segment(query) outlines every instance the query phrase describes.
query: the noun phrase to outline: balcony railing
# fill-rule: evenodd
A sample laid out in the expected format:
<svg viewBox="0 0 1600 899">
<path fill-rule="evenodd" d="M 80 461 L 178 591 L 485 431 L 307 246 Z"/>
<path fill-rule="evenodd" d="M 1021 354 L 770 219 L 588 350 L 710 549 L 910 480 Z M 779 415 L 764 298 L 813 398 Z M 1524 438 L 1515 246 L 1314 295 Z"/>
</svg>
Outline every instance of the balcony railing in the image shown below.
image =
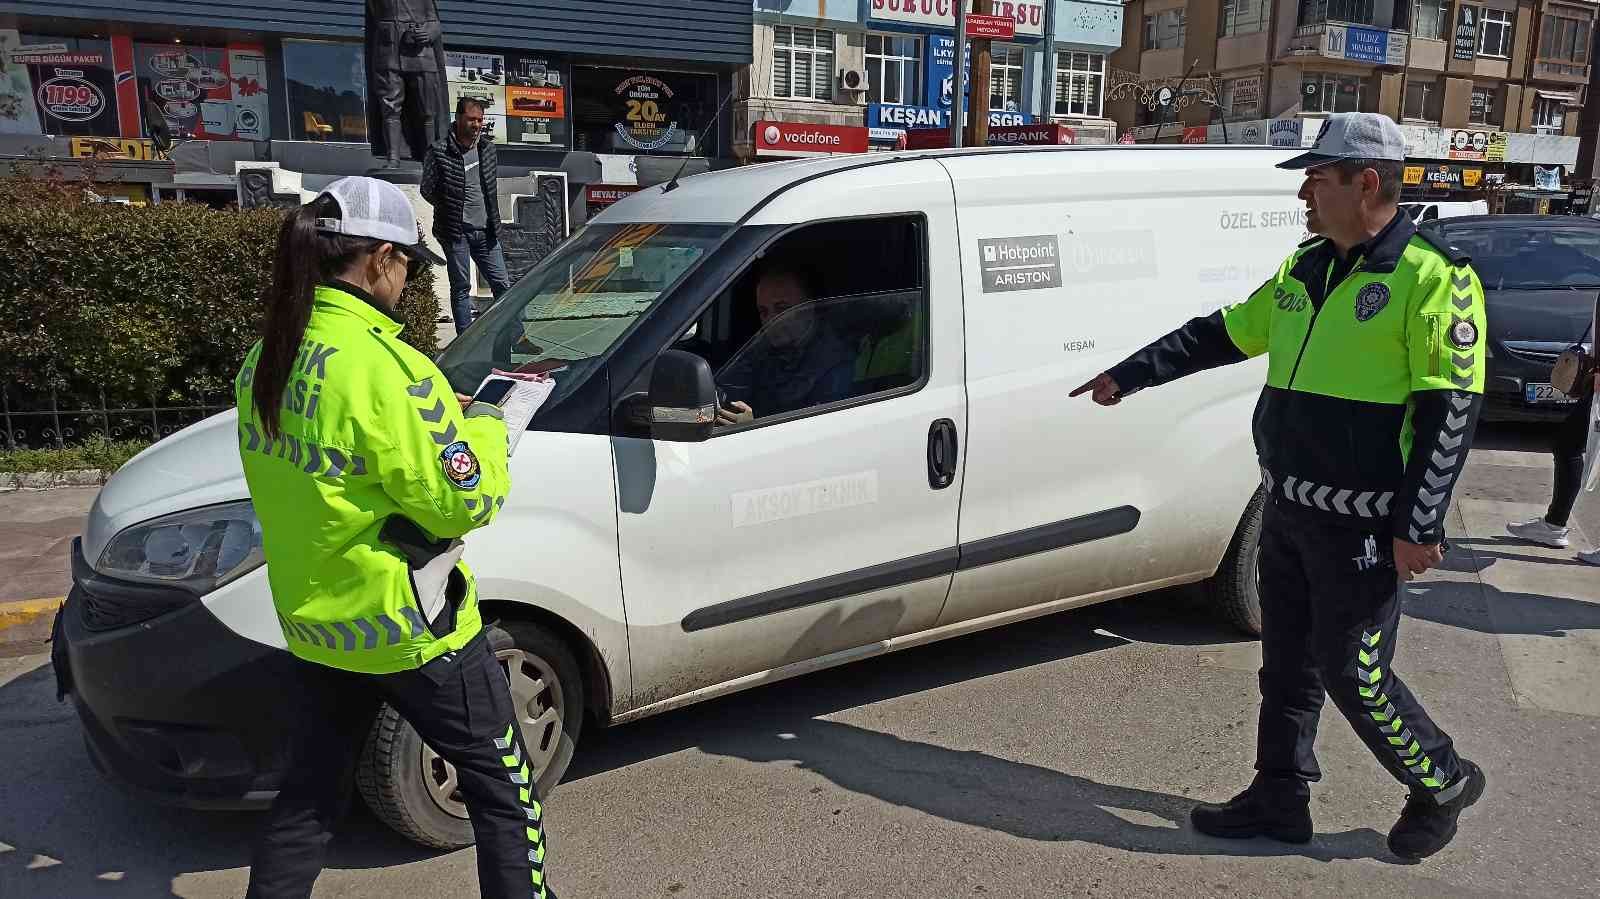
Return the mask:
<svg viewBox="0 0 1600 899">
<path fill-rule="evenodd" d="M 1588 65 L 1573 62 L 1561 61 L 1536 60 L 1534 67 L 1535 77 L 1546 77 L 1586 81 L 1588 77 Z"/>
</svg>

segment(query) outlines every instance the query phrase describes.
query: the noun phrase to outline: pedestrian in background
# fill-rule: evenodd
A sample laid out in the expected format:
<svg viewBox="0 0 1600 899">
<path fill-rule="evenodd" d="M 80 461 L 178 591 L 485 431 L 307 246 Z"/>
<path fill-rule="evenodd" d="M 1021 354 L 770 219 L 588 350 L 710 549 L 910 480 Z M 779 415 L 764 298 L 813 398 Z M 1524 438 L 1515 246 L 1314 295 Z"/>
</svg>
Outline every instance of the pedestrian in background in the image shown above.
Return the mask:
<svg viewBox="0 0 1600 899">
<path fill-rule="evenodd" d="M 1580 493 L 1591 414 L 1591 408 L 1600 389 L 1600 371 L 1584 383 L 1584 394 L 1569 407 L 1568 413 L 1552 434 L 1551 447 L 1554 458 L 1554 482 L 1551 502 L 1545 514 L 1530 520 L 1508 523 L 1506 532 L 1525 541 L 1564 550 L 1570 546 L 1570 516 Z M 1600 548 L 1576 554 L 1579 561 L 1600 567 Z"/>
<path fill-rule="evenodd" d="M 497 188 L 497 156 L 492 138 L 484 133 L 485 101 L 464 95 L 457 103 L 455 121 L 450 135 L 431 146 L 425 158 L 420 193 L 434 208 L 434 234 L 446 252 L 452 312 L 457 335 L 466 329 L 474 319 L 472 269 L 474 261 L 489 283 L 494 299 L 498 300 L 510 286 L 503 250 L 499 240 L 500 211 Z"/>
<path fill-rule="evenodd" d="M 1392 669 L 1405 581 L 1442 562 L 1443 524 L 1454 485 L 1465 463 L 1484 389 L 1484 291 L 1466 259 L 1421 237 L 1397 204 L 1407 149 L 1394 120 L 1376 113 L 1332 114 L 1310 151 L 1278 165 L 1307 172 L 1300 193 L 1312 234 L 1248 300 L 1181 327 L 1074 391 L 1109 407 L 1137 390 L 1267 353 L 1267 382 L 1256 408 L 1254 430 L 1266 497 L 1259 561 L 1263 659 L 1255 778 L 1250 787 L 1224 804 L 1201 804 L 1190 814 L 1197 831 L 1224 838 L 1268 837 L 1297 844 L 1311 840 L 1310 785 L 1322 777 L 1313 749 L 1321 708 L 1329 695 L 1380 763 L 1411 792 L 1387 842 L 1395 855 L 1415 860 L 1437 853 L 1455 837 L 1459 815 L 1481 797 L 1487 780 L 1479 767 L 1462 756 Z"/>
<path fill-rule="evenodd" d="M 264 297 L 263 337 L 249 352 L 236 381 L 243 471 L 260 525 L 273 606 L 300 675 L 282 688 L 299 715 L 283 764 L 286 773 L 253 853 L 248 898 L 308 897 L 321 870 L 334 824 L 347 808 L 360 752 L 384 701 L 393 706 L 455 771 L 476 839 L 479 887 L 484 897 L 546 897 L 542 811 L 505 673 L 487 645 L 473 576 L 461 560 L 462 535 L 493 520 L 509 492 L 506 428 L 498 407 L 459 399 L 432 360 L 399 340 L 402 323 L 394 311 L 408 278 L 439 258 L 417 239 L 414 211 L 403 193 L 387 181 L 343 178 L 287 218 L 280 232 L 270 288 Z"/>
</svg>

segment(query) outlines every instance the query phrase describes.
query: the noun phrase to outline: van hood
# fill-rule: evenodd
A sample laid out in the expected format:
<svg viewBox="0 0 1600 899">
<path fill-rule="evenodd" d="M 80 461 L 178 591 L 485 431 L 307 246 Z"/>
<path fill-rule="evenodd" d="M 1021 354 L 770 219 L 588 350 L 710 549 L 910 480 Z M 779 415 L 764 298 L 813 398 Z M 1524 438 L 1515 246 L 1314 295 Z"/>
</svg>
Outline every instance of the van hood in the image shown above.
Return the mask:
<svg viewBox="0 0 1600 899">
<path fill-rule="evenodd" d="M 249 498 L 238 447 L 237 409 L 231 409 L 175 433 L 149 447 L 120 468 L 103 487 L 89 513 L 83 536 L 84 558 L 92 563 L 98 558 L 106 543 L 124 528 L 165 514 Z"/>
</svg>

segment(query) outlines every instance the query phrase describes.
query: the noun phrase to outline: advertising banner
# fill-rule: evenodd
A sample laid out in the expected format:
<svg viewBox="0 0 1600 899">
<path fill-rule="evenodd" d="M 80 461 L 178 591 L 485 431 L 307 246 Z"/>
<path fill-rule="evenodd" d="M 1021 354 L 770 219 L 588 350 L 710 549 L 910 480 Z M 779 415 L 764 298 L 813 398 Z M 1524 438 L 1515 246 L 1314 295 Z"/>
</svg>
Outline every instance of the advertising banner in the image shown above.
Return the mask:
<svg viewBox="0 0 1600 899">
<path fill-rule="evenodd" d="M 461 97 L 473 97 L 486 103 L 484 131 L 496 143 L 507 142 L 505 57 L 501 55 L 445 51 L 449 115 L 453 118 L 456 106 Z"/>
<path fill-rule="evenodd" d="M 1473 61 L 1476 55 L 1478 26 L 1481 10 L 1477 5 L 1459 4 L 1453 43 L 1452 56 L 1455 60 L 1466 61 Z"/>
<path fill-rule="evenodd" d="M 889 104 L 869 104 L 867 108 L 867 124 L 869 128 L 897 128 L 904 129 L 949 127 L 950 121 L 950 110 L 930 107 Z M 988 114 L 990 127 L 1022 125 L 1033 123 L 1033 115 L 1016 112 L 993 111 Z"/>
<path fill-rule="evenodd" d="M 870 0 L 868 14 L 870 21 L 938 27 L 954 30 L 955 20 L 956 0 Z M 1015 31 L 1018 36 L 1043 37 L 1045 21 L 1045 0 L 991 0 L 991 14 L 1008 18 L 1015 22 Z"/>
<path fill-rule="evenodd" d="M 109 41 L 71 38 L 44 40 L 11 48 L 8 53 L 9 64 L 25 70 L 32 89 L 32 103 L 37 109 L 37 119 L 44 134 L 117 136 L 119 132 L 115 81 Z"/>
<path fill-rule="evenodd" d="M 508 59 L 505 103 L 507 142 L 565 146 L 568 142 L 566 122 L 567 100 L 565 81 L 561 66 L 548 58 L 521 56 Z"/>
<path fill-rule="evenodd" d="M 22 44 L 19 32 L 14 29 L 0 29 L 0 134 L 38 134 L 43 133 L 33 98 L 30 76 L 26 66 L 12 61 L 11 54 Z"/>
</svg>

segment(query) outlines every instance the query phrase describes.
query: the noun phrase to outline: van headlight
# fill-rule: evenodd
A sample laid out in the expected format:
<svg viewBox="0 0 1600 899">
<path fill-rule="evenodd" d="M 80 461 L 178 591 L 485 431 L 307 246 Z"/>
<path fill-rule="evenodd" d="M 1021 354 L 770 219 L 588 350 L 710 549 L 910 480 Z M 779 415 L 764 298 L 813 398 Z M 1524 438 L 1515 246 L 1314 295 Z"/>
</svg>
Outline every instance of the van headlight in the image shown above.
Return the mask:
<svg viewBox="0 0 1600 899">
<path fill-rule="evenodd" d="M 250 501 L 243 501 L 192 510 L 146 521 L 123 530 L 110 541 L 94 568 L 101 574 L 133 581 L 175 586 L 204 594 L 260 566 L 264 561 L 261 528 Z"/>
</svg>

